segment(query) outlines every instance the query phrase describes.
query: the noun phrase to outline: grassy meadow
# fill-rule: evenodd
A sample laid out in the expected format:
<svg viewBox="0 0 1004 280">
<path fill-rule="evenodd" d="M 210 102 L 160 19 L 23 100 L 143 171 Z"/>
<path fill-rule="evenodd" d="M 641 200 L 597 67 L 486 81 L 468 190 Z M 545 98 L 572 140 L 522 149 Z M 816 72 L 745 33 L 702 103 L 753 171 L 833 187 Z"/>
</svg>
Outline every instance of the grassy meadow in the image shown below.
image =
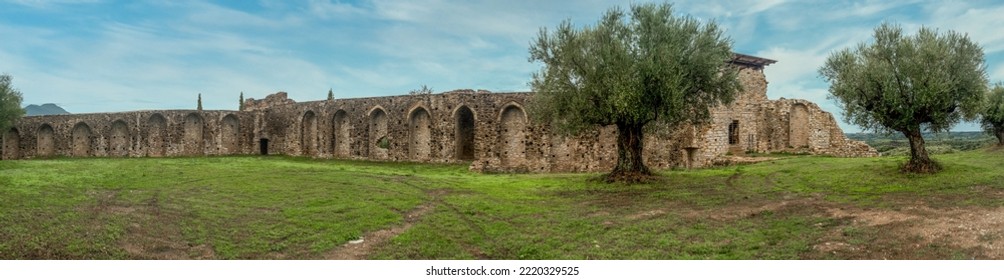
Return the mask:
<svg viewBox="0 0 1004 280">
<path fill-rule="evenodd" d="M 785 156 L 755 164 L 695 170 L 662 171 L 659 181 L 634 185 L 605 184 L 596 180 L 599 174 L 479 174 L 467 172 L 466 166 L 308 159 L 291 157 L 247 157 L 83 159 L 0 161 L 0 259 L 312 259 L 341 258 L 348 249 L 352 256 L 370 259 L 939 259 L 1004 258 L 999 245 L 1004 233 L 1004 149 L 982 149 L 934 156 L 946 170 L 935 175 L 912 175 L 898 172 L 905 157 L 841 158 L 810 156 Z M 361 238 L 366 245 L 349 248 L 342 245 Z"/>
</svg>

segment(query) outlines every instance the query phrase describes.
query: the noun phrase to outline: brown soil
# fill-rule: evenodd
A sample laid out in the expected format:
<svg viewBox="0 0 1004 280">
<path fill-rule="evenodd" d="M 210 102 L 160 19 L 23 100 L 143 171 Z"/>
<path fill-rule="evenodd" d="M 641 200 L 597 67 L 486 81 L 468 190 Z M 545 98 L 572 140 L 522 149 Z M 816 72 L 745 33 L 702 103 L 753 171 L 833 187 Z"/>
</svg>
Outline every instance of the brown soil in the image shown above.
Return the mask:
<svg viewBox="0 0 1004 280">
<path fill-rule="evenodd" d="M 368 233 L 358 240 L 354 240 L 340 246 L 325 254 L 325 259 L 338 260 L 364 260 L 380 245 L 385 243 L 394 237 L 406 231 L 419 221 L 421 217 L 432 211 L 440 203 L 440 198 L 447 193 L 445 190 L 436 190 L 429 192 L 433 199 L 416 207 L 404 214 L 404 221 L 402 224 Z"/>
<path fill-rule="evenodd" d="M 809 259 L 833 258 L 840 259 L 947 259 L 965 257 L 981 259 L 1004 259 L 1004 207 L 989 208 L 976 206 L 964 207 L 934 208 L 917 202 L 903 203 L 909 206 L 874 209 L 843 205 L 818 198 L 796 198 L 765 203 L 751 202 L 707 209 L 699 209 L 676 203 L 662 208 L 645 210 L 617 215 L 607 211 L 592 212 L 589 217 L 608 217 L 604 225 L 613 225 L 621 222 L 655 218 L 673 213 L 685 219 L 696 220 L 728 221 L 756 216 L 766 212 L 781 213 L 791 213 L 802 216 L 830 217 L 834 223 L 814 225 L 825 233 L 813 246 L 814 252 L 803 256 Z"/>
<path fill-rule="evenodd" d="M 108 220 L 118 217 L 127 216 L 124 220 L 133 221 L 126 226 L 124 234 L 119 240 L 119 246 L 127 252 L 129 259 L 215 259 L 215 253 L 211 247 L 203 244 L 198 245 L 190 244 L 185 241 L 181 232 L 179 223 L 184 212 L 179 209 L 164 208 L 162 203 L 156 194 L 141 204 L 123 204 L 118 201 L 119 191 L 105 191 L 94 195 L 97 199 L 97 203 L 87 210 L 98 226 L 104 226 Z"/>
<path fill-rule="evenodd" d="M 1004 234 L 1004 207 L 991 208 L 963 207 L 937 209 L 921 205 L 906 207 L 898 210 L 838 208 L 828 209 L 828 214 L 836 218 L 845 218 L 851 220 L 847 226 L 861 228 L 869 228 L 874 230 L 873 237 L 862 243 L 846 242 L 845 236 L 831 234 L 815 246 L 815 250 L 843 258 L 890 259 L 908 258 L 912 259 L 945 258 L 952 258 L 955 252 L 962 252 L 983 259 L 1004 259 L 1004 244 L 1001 238 Z"/>
</svg>

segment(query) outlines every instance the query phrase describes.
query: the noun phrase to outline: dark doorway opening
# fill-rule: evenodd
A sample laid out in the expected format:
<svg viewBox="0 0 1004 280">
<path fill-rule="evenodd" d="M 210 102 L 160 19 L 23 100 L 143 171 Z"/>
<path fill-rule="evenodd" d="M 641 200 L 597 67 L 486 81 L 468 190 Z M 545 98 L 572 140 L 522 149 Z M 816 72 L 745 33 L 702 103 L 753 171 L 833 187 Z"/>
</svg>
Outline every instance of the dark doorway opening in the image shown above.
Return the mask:
<svg viewBox="0 0 1004 280">
<path fill-rule="evenodd" d="M 455 141 L 456 151 L 456 158 L 460 160 L 474 160 L 474 144 L 475 122 L 473 112 L 466 106 L 461 106 L 456 113 L 456 137 Z"/>
<path fill-rule="evenodd" d="M 260 150 L 260 154 L 263 155 L 268 155 L 268 144 L 269 140 L 265 138 L 261 138 L 259 141 Z"/>
</svg>

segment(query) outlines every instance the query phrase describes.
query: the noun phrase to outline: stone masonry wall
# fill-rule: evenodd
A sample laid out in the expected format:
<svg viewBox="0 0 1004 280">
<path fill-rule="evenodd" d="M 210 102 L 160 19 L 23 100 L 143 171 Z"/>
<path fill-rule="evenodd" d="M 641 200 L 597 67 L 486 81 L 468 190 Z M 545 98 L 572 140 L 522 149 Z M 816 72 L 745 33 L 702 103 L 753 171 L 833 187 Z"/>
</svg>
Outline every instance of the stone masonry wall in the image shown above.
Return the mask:
<svg viewBox="0 0 1004 280">
<path fill-rule="evenodd" d="M 58 156 L 90 157 L 193 156 L 243 154 L 275 154 L 385 161 L 445 162 L 471 162 L 470 169 L 483 172 L 574 172 L 611 170 L 616 161 L 616 130 L 613 126 L 599 127 L 576 136 L 558 136 L 546 125 L 533 122 L 525 108 L 531 93 L 492 93 L 484 91 L 458 90 L 444 93 L 299 102 L 288 99 L 285 93 L 277 93 L 261 100 L 247 99 L 243 111 L 209 111 L 175 110 L 26 117 L 4 134 L 2 159 L 25 159 Z M 751 152 L 788 152 L 852 156 L 876 156 L 877 152 L 863 143 L 846 139 L 832 116 L 811 102 L 797 99 L 768 100 L 766 94 L 767 82 L 760 67 L 741 69 L 740 76 L 744 89 L 733 103 L 713 108 L 710 122 L 676 128 L 654 128 L 646 137 L 644 151 L 647 165 L 657 169 L 702 167 L 716 164 L 729 156 Z"/>
<path fill-rule="evenodd" d="M 165 110 L 161 111 L 142 111 L 115 113 L 79 114 L 25 117 L 18 121 L 15 127 L 5 135 L 5 140 L 18 143 L 4 149 L 3 159 L 24 159 L 60 156 L 89 157 L 93 156 L 104 157 L 183 156 L 242 154 L 252 153 L 252 133 L 248 129 L 253 128 L 253 115 L 243 112 L 227 111 Z M 237 129 L 222 130 L 224 119 L 238 122 Z M 229 145 L 221 145 L 224 141 Z"/>
</svg>

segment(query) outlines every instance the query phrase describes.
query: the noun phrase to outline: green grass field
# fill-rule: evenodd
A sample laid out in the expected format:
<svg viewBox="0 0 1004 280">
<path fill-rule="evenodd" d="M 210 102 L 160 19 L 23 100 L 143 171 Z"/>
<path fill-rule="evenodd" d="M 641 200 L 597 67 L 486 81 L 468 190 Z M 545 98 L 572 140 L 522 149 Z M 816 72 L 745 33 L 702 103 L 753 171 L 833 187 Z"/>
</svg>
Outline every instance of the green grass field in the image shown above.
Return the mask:
<svg viewBox="0 0 1004 280">
<path fill-rule="evenodd" d="M 597 174 L 486 175 L 467 172 L 466 166 L 324 160 L 283 157 L 244 157 L 26 160 L 0 162 L 0 259 L 319 259 L 343 256 L 346 250 L 355 250 L 354 256 L 375 259 L 863 259 L 887 258 L 908 259 L 1004 258 L 996 244 L 1003 241 L 1004 210 L 1004 150 L 980 150 L 934 156 L 946 170 L 936 175 L 904 175 L 897 170 L 905 157 L 847 158 L 792 156 L 756 164 L 697 170 L 664 171 L 658 181 L 636 185 L 600 184 Z M 366 246 L 347 248 L 342 244 L 364 237 Z M 972 230 L 958 233 L 956 223 Z"/>
</svg>

